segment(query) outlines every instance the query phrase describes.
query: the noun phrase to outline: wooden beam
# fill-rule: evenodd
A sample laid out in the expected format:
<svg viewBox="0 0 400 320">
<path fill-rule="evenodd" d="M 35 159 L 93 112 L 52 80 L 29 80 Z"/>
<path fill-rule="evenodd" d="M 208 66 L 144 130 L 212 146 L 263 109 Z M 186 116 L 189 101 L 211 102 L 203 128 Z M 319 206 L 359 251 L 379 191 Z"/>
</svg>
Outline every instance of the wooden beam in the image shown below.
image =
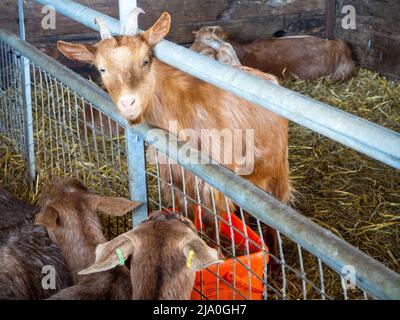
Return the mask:
<svg viewBox="0 0 400 320">
<path fill-rule="evenodd" d="M 325 37 L 330 40 L 331 40 L 335 38 L 334 34 L 336 15 L 336 0 L 325 0 Z"/>
</svg>

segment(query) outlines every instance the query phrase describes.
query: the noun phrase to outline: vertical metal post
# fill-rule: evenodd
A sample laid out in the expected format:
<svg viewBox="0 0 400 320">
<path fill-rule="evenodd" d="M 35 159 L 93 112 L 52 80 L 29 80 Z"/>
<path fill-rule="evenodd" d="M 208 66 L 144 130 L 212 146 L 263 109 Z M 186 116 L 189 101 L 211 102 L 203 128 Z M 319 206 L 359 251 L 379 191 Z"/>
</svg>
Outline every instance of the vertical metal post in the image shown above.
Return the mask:
<svg viewBox="0 0 400 320">
<path fill-rule="evenodd" d="M 22 81 L 22 94 L 24 114 L 24 136 L 25 140 L 24 142 L 26 162 L 27 162 L 27 179 L 30 181 L 34 181 L 36 176 L 35 167 L 34 149 L 33 130 L 32 103 L 31 90 L 30 63 L 28 58 L 21 56 L 22 68 L 21 73 Z M 25 28 L 24 21 L 23 0 L 18 0 L 19 24 L 20 28 L 19 33 L 21 39 L 25 40 Z"/>
<path fill-rule="evenodd" d="M 119 15 L 121 26 L 121 35 L 126 25 L 127 20 L 130 12 L 136 7 L 137 7 L 137 1 L 135 0 L 119 0 Z"/>
<path fill-rule="evenodd" d="M 125 131 L 126 139 L 127 167 L 128 171 L 129 187 L 131 198 L 131 200 L 143 202 L 144 204 L 134 210 L 132 217 L 133 226 L 136 226 L 148 218 L 147 204 L 147 189 L 146 174 L 145 151 L 145 147 L 144 140 L 135 133 L 132 128 L 128 127 Z"/>
<path fill-rule="evenodd" d="M 127 165 L 128 169 L 129 189 L 132 200 L 143 202 L 143 205 L 135 209 L 132 215 L 132 220 L 133 226 L 136 226 L 148 218 L 147 202 L 147 191 L 146 172 L 144 140 L 134 133 L 132 129 L 128 128 L 126 130 Z M 137 0 L 119 0 L 119 13 L 121 28 L 121 34 L 123 33 L 129 14 L 137 5 Z"/>
</svg>

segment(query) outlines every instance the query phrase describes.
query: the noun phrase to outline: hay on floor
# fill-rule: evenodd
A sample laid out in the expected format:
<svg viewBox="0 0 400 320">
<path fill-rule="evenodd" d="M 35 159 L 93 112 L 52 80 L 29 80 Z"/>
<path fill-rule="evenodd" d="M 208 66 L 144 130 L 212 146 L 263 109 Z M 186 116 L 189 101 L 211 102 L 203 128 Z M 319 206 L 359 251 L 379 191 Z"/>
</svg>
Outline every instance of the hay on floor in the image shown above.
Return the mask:
<svg viewBox="0 0 400 320">
<path fill-rule="evenodd" d="M 289 133 L 289 153 L 291 176 L 297 191 L 294 207 L 311 219 L 378 260 L 395 271 L 400 272 L 400 175 L 399 171 L 372 159 L 291 122 Z M 339 83 L 324 79 L 309 81 L 294 79 L 284 81 L 283 85 L 289 88 L 395 131 L 400 132 L 400 83 L 389 81 L 375 72 L 364 69 L 360 69 L 357 77 L 347 82 Z"/>
</svg>

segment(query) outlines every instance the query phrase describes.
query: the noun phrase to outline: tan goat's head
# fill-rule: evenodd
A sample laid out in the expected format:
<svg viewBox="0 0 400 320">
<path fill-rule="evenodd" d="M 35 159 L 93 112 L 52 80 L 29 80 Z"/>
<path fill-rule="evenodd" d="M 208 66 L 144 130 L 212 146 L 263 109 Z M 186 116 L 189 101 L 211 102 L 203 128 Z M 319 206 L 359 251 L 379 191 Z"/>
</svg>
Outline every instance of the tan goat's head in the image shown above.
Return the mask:
<svg viewBox="0 0 400 320">
<path fill-rule="evenodd" d="M 117 108 L 121 115 L 133 123 L 139 123 L 146 109 L 155 90 L 155 76 L 153 70 L 153 49 L 168 33 L 170 28 L 171 18 L 165 11 L 153 26 L 143 33 L 137 34 L 138 28 L 137 23 L 139 14 L 144 12 L 139 8 L 135 8 L 129 17 L 125 34 L 120 36 L 112 37 L 107 27 L 104 23 L 102 19 L 96 19 L 101 35 L 102 41 L 92 46 L 80 44 L 74 44 L 61 41 L 58 41 L 57 47 L 64 55 L 70 59 L 84 62 L 93 63 L 97 67 L 101 74 L 104 84 Z"/>
<path fill-rule="evenodd" d="M 139 206 L 141 203 L 131 201 L 123 198 L 115 197 L 106 197 L 92 193 L 78 180 L 73 178 L 56 178 L 43 189 L 39 200 L 39 204 L 41 208 L 40 212 L 36 215 L 35 224 L 46 227 L 51 238 L 63 248 L 70 246 L 86 247 L 100 243 L 105 241 L 102 231 L 102 227 L 98 216 L 98 212 L 114 216 L 121 216 Z"/>
<path fill-rule="evenodd" d="M 220 262 L 217 251 L 209 246 L 198 236 L 195 228 L 191 221 L 176 213 L 155 212 L 151 215 L 150 219 L 132 230 L 127 232 L 108 242 L 97 246 L 95 263 L 87 269 L 83 270 L 78 274 L 90 274 L 111 269 L 119 265 L 123 265 L 125 260 L 131 257 L 131 278 L 133 290 L 133 299 L 189 299 L 195 280 L 195 272 L 213 264 Z"/>
</svg>

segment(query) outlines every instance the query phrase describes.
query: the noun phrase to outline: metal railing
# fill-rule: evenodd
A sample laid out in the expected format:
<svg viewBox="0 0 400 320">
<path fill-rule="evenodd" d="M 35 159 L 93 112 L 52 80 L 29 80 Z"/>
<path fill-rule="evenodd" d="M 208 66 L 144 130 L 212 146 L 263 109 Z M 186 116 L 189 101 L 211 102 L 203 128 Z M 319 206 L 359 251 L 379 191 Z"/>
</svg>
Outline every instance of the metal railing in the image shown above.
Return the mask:
<svg viewBox="0 0 400 320">
<path fill-rule="evenodd" d="M 39 177 L 45 176 L 49 170 L 51 175 L 73 175 L 87 182 L 90 187 L 95 185 L 93 178 L 102 182 L 97 184 L 102 192 L 107 189 L 111 194 L 126 195 L 130 194 L 133 199 L 145 202 L 140 212 L 133 215 L 134 223 L 143 219 L 147 212 L 147 208 L 167 210 L 174 207 L 174 198 L 183 197 L 185 202 L 211 214 L 215 220 L 216 233 L 213 239 L 203 236 L 233 259 L 232 271 L 234 276 L 231 280 L 225 278 L 216 270 L 217 287 L 228 286 L 231 297 L 252 298 L 252 291 L 242 290 L 244 281 L 249 288 L 259 281 L 262 285 L 262 298 L 365 298 L 369 295 L 378 298 L 400 298 L 400 276 L 292 209 L 284 205 L 252 184 L 218 164 L 202 165 L 182 159 L 179 152 L 181 144 L 177 141 L 166 145 L 150 138 L 151 127 L 144 125 L 130 127 L 123 118 L 116 113 L 109 97 L 99 88 L 45 55 L 32 46 L 2 29 L 0 33 L 1 64 L 0 85 L 1 89 L 0 132 L 18 140 L 25 133 L 24 120 L 25 105 L 23 100 L 21 60 L 26 59 L 30 62 L 33 116 L 33 140 L 35 144 L 35 159 Z M 194 197 L 186 193 L 184 181 L 193 177 L 197 190 L 202 182 L 221 192 L 238 206 L 238 215 L 243 224 L 243 228 L 234 227 L 232 223 L 233 214 L 226 206 L 227 219 L 222 218 L 213 205 L 209 207 L 204 206 L 199 191 Z M 175 185 L 172 180 L 166 181 L 159 174 L 159 163 L 144 170 L 145 162 L 145 142 L 162 154 L 167 155 L 168 165 L 174 160 L 182 170 L 182 186 Z M 227 224 L 231 232 L 237 232 L 245 239 L 244 260 L 240 260 L 235 241 L 222 240 L 217 229 L 222 224 Z M 277 232 L 279 243 L 279 255 L 274 257 L 264 246 L 265 226 L 273 227 Z M 243 211 L 249 212 L 254 219 L 251 225 L 255 229 L 261 242 L 256 244 L 246 233 Z M 249 245 L 255 246 L 263 255 L 261 272 L 256 272 L 251 264 Z M 344 278 L 348 266 L 353 267 L 356 286 L 362 290 L 348 290 Z M 77 20 L 91 21 L 91 17 L 101 15 L 91 10 L 91 15 L 77 3 L 81 11 L 69 14 Z M 270 277 L 268 259 L 277 263 L 280 269 L 280 276 Z M 244 76 L 228 68 L 234 86 L 228 88 L 233 92 L 238 84 L 235 78 Z M 397 139 L 396 135 L 373 124 L 372 130 Z M 203 298 L 209 298 L 202 282 L 198 291 Z M 236 273 L 239 269 L 248 274 L 240 276 L 241 286 L 236 281 Z M 163 183 L 170 189 L 170 196 L 161 192 Z M 334 285 L 324 286 L 328 278 L 335 278 Z M 371 124 L 357 118 L 357 122 L 366 128 Z M 206 74 L 214 64 L 211 60 L 207 62 Z M 190 155 L 198 160 L 197 150 L 191 150 Z M 146 184 L 156 192 L 146 193 Z M 51 5 L 58 5 L 61 1 L 51 1 Z M 279 96 L 285 91 L 272 91 Z M 125 220 L 121 230 L 128 228 Z M 20 148 L 20 152 L 25 154 L 27 149 Z M 117 234 L 120 223 L 116 222 Z M 299 95 L 302 104 L 306 101 Z M 190 215 L 185 205 L 185 214 Z M 157 49 L 160 55 L 163 49 Z M 193 55 L 200 59 L 204 57 Z"/>
<path fill-rule="evenodd" d="M 399 296 L 400 276 L 290 208 L 285 206 L 247 181 L 218 164 L 208 165 L 194 164 L 187 160 L 181 161 L 178 141 L 166 145 L 150 139 L 148 134 L 153 128 L 146 125 L 139 125 L 132 128 L 115 112 L 112 102 L 102 90 L 45 55 L 30 45 L 4 30 L 0 30 L 1 52 L 7 56 L 2 58 L 2 93 L 1 97 L 2 107 L 8 114 L 23 114 L 23 101 L 15 98 L 11 109 L 9 96 L 22 96 L 20 85 L 13 85 L 21 82 L 18 66 L 22 56 L 29 59 L 31 65 L 34 118 L 34 139 L 37 143 L 35 149 L 39 177 L 50 170 L 50 176 L 72 174 L 84 180 L 91 186 L 97 184 L 92 180 L 97 177 L 104 180 L 103 186 L 121 195 L 126 194 L 127 190 L 125 185 L 129 175 L 141 174 L 141 164 L 130 160 L 129 153 L 139 152 L 131 149 L 131 143 L 141 139 L 179 164 L 185 172 L 196 176 L 196 184 L 201 179 L 233 200 L 240 208 L 252 214 L 263 243 L 263 226 L 268 225 L 278 230 L 281 240 L 279 257 L 274 257 L 268 252 L 263 253 L 279 263 L 282 273 L 276 285 L 267 278 L 261 279 L 267 291 L 274 291 L 274 297 L 287 298 L 299 298 L 297 294 L 291 294 L 287 286 L 289 277 L 292 284 L 297 282 L 296 288 L 301 292 L 300 297 L 316 297 L 310 291 L 326 298 L 337 297 L 337 293 L 331 295 L 323 285 L 323 279 L 333 270 L 340 286 L 342 268 L 349 265 L 354 267 L 357 285 L 370 295 L 380 298 L 395 298 Z M 180 192 L 187 200 L 201 206 L 201 199 L 191 198 L 170 181 L 161 181 L 157 167 L 155 171 L 147 170 L 147 181 L 152 178 L 157 179 L 157 185 L 164 183 L 168 184 L 173 192 Z M 159 191 L 149 199 L 149 205 L 164 209 L 172 207 L 170 201 L 161 199 L 164 195 Z M 287 245 L 300 254 L 290 264 L 287 256 Z M 304 260 L 307 251 L 313 256 L 317 265 L 310 268 Z M 212 208 L 202 208 L 209 211 L 217 219 L 222 219 Z M 317 271 L 318 277 L 305 277 L 312 272 L 304 267 Z M 124 131 L 125 142 L 122 141 L 120 129 Z M 191 155 L 197 159 L 196 151 L 192 150 Z M 111 174 L 105 174 L 102 170 L 111 170 Z M 126 163 L 126 169 L 117 163 Z M 11 122 L 6 128 L 14 128 Z M 10 68 L 16 62 L 17 68 Z M 129 187 L 135 188 L 134 181 Z M 11 83 L 12 88 L 4 88 Z M 138 159 L 134 154 L 130 159 Z M 231 229 L 232 224 L 225 220 Z M 246 236 L 247 243 L 252 241 Z M 340 294 L 347 292 L 341 289 Z M 46 121 L 51 123 L 45 126 Z M 115 178 L 114 184 L 110 183 Z M 314 279 L 319 279 L 316 284 Z M 175 150 L 170 147 L 176 146 Z"/>
</svg>

